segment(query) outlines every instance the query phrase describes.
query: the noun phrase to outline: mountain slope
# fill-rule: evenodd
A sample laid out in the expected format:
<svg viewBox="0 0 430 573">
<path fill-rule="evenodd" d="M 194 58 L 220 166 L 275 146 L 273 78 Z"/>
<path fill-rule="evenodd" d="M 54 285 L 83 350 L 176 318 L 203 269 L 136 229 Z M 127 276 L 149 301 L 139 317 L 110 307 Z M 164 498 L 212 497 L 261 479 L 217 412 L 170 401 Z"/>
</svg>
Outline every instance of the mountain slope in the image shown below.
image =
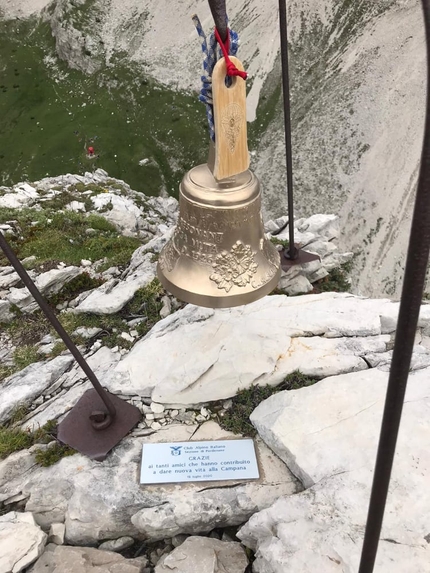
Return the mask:
<svg viewBox="0 0 430 573">
<path fill-rule="evenodd" d="M 343 248 L 357 252 L 352 284 L 356 292 L 376 296 L 399 296 L 412 205 L 420 158 L 423 127 L 425 88 L 425 57 L 422 19 L 419 0 L 290 0 L 288 4 L 291 66 L 295 194 L 297 217 L 328 210 L 341 213 Z M 162 174 L 170 168 L 167 192 L 173 193 L 185 165 L 204 159 L 207 146 L 204 124 L 204 111 L 196 102 L 201 66 L 200 44 L 191 21 L 194 11 L 200 16 L 206 31 L 213 25 L 206 0 L 172 2 L 163 0 L 55 0 L 42 12 L 55 37 L 56 50 L 69 65 L 92 78 L 109 73 L 117 66 L 131 67 L 136 77 L 153 77 L 169 95 L 183 89 L 190 95 L 190 115 L 185 104 L 180 114 L 193 125 L 199 122 L 200 132 L 181 133 L 172 125 L 171 140 L 181 137 L 179 146 L 170 145 L 167 128 L 157 143 L 160 161 L 168 155 L 168 162 L 160 166 L 153 190 L 163 187 Z M 227 5 L 232 27 L 240 32 L 241 46 L 239 54 L 250 73 L 248 101 L 248 115 L 253 166 L 263 183 L 265 216 L 272 217 L 285 213 L 285 156 L 280 82 L 278 0 L 228 0 Z M 166 101 L 151 110 L 155 126 L 165 122 Z M 16 5 L 39 7 L 44 0 L 15 1 Z M 122 90 L 127 83 L 123 81 L 111 86 L 111 94 Z M 186 161 L 175 161 L 184 149 L 191 150 Z M 0 0 L 0 8 L 10 9 L 11 0 Z M 135 109 L 144 109 L 147 101 L 137 99 Z M 143 126 L 141 122 L 136 127 L 136 138 Z M 153 182 L 153 173 L 148 173 L 147 182 Z M 111 172 L 110 165 L 100 165 Z"/>
</svg>

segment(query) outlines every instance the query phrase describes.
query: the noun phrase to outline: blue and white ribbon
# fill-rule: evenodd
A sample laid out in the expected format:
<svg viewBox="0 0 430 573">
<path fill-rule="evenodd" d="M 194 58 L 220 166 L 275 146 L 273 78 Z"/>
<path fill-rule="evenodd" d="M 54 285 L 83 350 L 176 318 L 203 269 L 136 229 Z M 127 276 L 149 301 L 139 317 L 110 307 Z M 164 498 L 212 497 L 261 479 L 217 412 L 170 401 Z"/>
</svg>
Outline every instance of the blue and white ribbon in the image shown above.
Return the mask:
<svg viewBox="0 0 430 573">
<path fill-rule="evenodd" d="M 192 18 L 201 41 L 203 56 L 203 63 L 204 75 L 201 76 L 202 84 L 202 88 L 199 97 L 199 101 L 201 101 L 206 105 L 206 109 L 211 141 L 215 141 L 215 129 L 213 108 L 212 85 L 212 73 L 217 62 L 223 57 L 222 52 L 216 40 L 214 32 L 210 35 L 208 40 L 197 14 Z M 236 32 L 229 30 L 230 37 L 229 48 L 229 55 L 236 56 L 239 46 L 239 37 Z"/>
</svg>

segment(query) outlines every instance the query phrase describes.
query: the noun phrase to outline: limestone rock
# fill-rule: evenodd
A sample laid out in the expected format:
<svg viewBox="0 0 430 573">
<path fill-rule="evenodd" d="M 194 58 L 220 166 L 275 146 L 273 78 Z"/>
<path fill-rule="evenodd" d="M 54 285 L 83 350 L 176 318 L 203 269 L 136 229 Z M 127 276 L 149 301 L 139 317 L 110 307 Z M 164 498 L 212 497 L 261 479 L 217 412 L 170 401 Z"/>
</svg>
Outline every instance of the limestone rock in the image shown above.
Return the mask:
<svg viewBox="0 0 430 573">
<path fill-rule="evenodd" d="M 176 405 L 197 404 L 207 401 L 225 399 L 256 383 L 276 385 L 295 369 L 300 369 L 304 374 L 326 376 L 368 367 L 362 357 L 371 352 L 385 352 L 388 337 L 381 338 L 381 315 L 391 302 L 383 300 L 367 300 L 337 292 L 299 297 L 271 296 L 244 307 L 222 310 L 203 309 L 190 305 L 161 321 L 131 351 L 118 366 L 116 374 L 109 382 L 110 391 L 121 394 L 127 391 L 166 404 Z M 236 371 L 240 363 L 240 377 Z"/>
<path fill-rule="evenodd" d="M 330 241 L 339 236 L 339 217 L 335 215 L 316 214 L 303 221 L 298 227 L 299 231 L 312 233 L 324 236 L 329 241 Z"/>
<path fill-rule="evenodd" d="M 31 454 L 21 452 L 0 463 L 0 477 L 3 464 L 8 462 L 3 473 L 5 479 L 0 488 L 0 499 L 12 499 L 18 495 L 26 500 L 26 510 L 34 512 L 37 522 L 47 530 L 52 523 L 64 522 L 66 526 L 66 542 L 75 545 L 93 545 L 103 541 L 125 536 L 157 540 L 164 539 L 180 534 L 194 534 L 207 533 L 217 527 L 243 524 L 253 513 L 268 506 L 281 496 L 293 494 L 300 490 L 299 484 L 286 467 L 261 441 L 257 441 L 257 449 L 265 472 L 259 481 L 243 482 L 214 483 L 208 490 L 198 484 L 140 487 L 138 481 L 139 469 L 143 443 L 155 443 L 159 442 L 225 438 L 232 435 L 223 431 L 212 421 L 207 428 L 177 424 L 164 427 L 158 432 L 146 437 L 127 437 L 102 463 L 93 461 L 79 454 L 64 458 L 52 467 L 42 468 L 31 464 Z"/>
<path fill-rule="evenodd" d="M 82 302 L 75 308 L 75 312 L 84 313 L 103 314 L 113 314 L 121 310 L 133 297 L 137 290 L 144 287 L 154 279 L 155 275 L 155 263 L 151 262 L 152 255 L 149 252 L 145 257 L 145 264 L 140 265 L 138 271 L 127 277 L 126 281 L 114 282 L 118 284 L 110 285 L 112 288 L 107 287 L 107 283 L 96 289 Z"/>
<path fill-rule="evenodd" d="M 20 278 L 18 274 L 14 272 L 11 272 L 11 273 L 0 275 L 0 289 L 7 289 L 15 285 L 20 282 Z"/>
<path fill-rule="evenodd" d="M 20 372 L 11 376 L 2 382 L 0 386 L 0 423 L 6 421 L 18 406 L 29 406 L 33 400 L 39 396 L 52 384 L 70 367 L 74 359 L 69 355 L 64 356 L 59 356 L 51 361 L 35 363 L 30 365 Z"/>
<path fill-rule="evenodd" d="M 92 386 L 79 366 L 75 364 L 72 369 L 61 376 L 49 390 L 51 392 L 60 388 L 64 389 L 63 393 L 59 392 L 50 399 L 43 402 L 44 403 L 24 419 L 21 425 L 23 429 L 34 431 L 36 428 L 41 427 L 50 420 L 54 420 L 61 419 L 77 402 L 86 390 L 90 389 Z M 115 367 L 119 360 L 120 356 L 119 354 L 106 347 L 102 347 L 92 355 L 87 358 L 87 362 L 103 385 L 105 378 L 111 370 Z"/>
<path fill-rule="evenodd" d="M 53 269 L 38 276 L 34 281 L 37 287 L 44 296 L 59 292 L 65 284 L 83 272 L 79 267 L 70 266 L 59 269 Z M 28 312 L 32 312 L 38 307 L 32 296 L 26 288 L 17 289 L 12 287 L 10 294 L 6 297 L 10 304 L 14 304 L 23 311 Z"/>
<path fill-rule="evenodd" d="M 300 274 L 290 279 L 288 277 L 288 272 L 285 276 L 280 279 L 279 287 L 289 295 L 294 296 L 300 294 L 306 294 L 312 291 L 313 287 L 309 280 L 304 276 Z"/>
<path fill-rule="evenodd" d="M 0 571 L 3 573 L 18 573 L 26 568 L 34 562 L 42 553 L 46 544 L 47 536 L 35 522 L 31 513 L 21 513 L 11 512 L 0 517 Z"/>
<path fill-rule="evenodd" d="M 99 550 L 115 552 L 120 552 L 130 547 L 134 544 L 134 539 L 131 537 L 122 537 L 120 538 L 106 541 L 99 546 Z"/>
<path fill-rule="evenodd" d="M 50 528 L 48 538 L 48 542 L 57 545 L 63 545 L 65 536 L 65 525 L 62 523 L 53 523 Z"/>
<path fill-rule="evenodd" d="M 388 373 L 374 369 L 329 378 L 311 387 L 278 394 L 259 405 L 250 418 L 260 434 L 308 489 L 298 495 L 278 500 L 271 508 L 253 516 L 237 535 L 245 544 L 257 551 L 257 559 L 254 566 L 256 573 L 283 573 L 325 571 L 357 571 L 359 563 L 388 378 Z M 430 572 L 430 546 L 427 541 L 430 500 L 427 493 L 430 476 L 430 454 L 426 445 L 430 439 L 428 416 L 430 404 L 430 368 L 412 372 L 409 379 L 376 568 L 383 573 Z"/>
<path fill-rule="evenodd" d="M 251 415 L 251 421 L 265 442 L 280 457 L 307 488 L 330 476 L 343 472 L 354 473 L 357 469 L 365 467 L 370 470 L 374 467 L 378 437 L 386 391 L 388 374 L 377 369 L 369 369 L 361 372 L 346 374 L 325 379 L 313 386 L 297 390 L 281 392 L 262 402 Z M 420 474 L 427 471 L 430 480 L 430 454 L 422 450 L 422 445 L 430 438 L 426 412 L 430 405 L 430 368 L 411 373 L 408 386 L 396 459 L 397 467 L 401 469 L 405 479 L 409 480 L 411 462 L 414 450 L 420 453 Z"/>
<path fill-rule="evenodd" d="M 72 333 L 74 336 L 78 336 L 83 338 L 85 339 L 89 339 L 93 338 L 99 334 L 102 330 L 101 328 L 93 327 L 94 328 L 79 327 Z"/>
<path fill-rule="evenodd" d="M 171 553 L 160 560 L 155 569 L 155 573 L 171 573 L 172 570 L 178 573 L 243 573 L 249 563 L 244 550 L 238 542 L 224 542 L 216 539 L 205 537 L 188 537 L 182 544 Z"/>
<path fill-rule="evenodd" d="M 33 567 L 29 573 L 97 573 L 101 572 L 106 573 L 141 573 L 142 565 L 140 561 L 132 559 L 128 560 L 116 553 L 85 547 L 71 547 L 52 545 L 48 545 L 45 552 Z"/>
<path fill-rule="evenodd" d="M 370 494 L 372 470 L 359 470 L 358 482 L 346 474 L 335 476 L 297 495 L 278 499 L 273 506 L 254 515 L 245 526 L 239 530 L 238 536 L 244 544 L 256 551 L 256 559 L 252 566 L 255 573 L 338 573 L 358 571 Z M 402 519 L 408 513 L 419 516 L 420 511 L 419 504 L 428 496 L 423 492 L 419 497 L 419 501 L 412 496 L 403 499 L 394 482 L 390 489 L 386 514 L 379 546 L 375 569 L 379 573 L 430 573 L 430 547 L 423 534 L 413 521 L 408 521 L 408 526 L 402 525 Z M 412 505 L 412 512 L 405 512 L 408 503 Z M 407 526 L 411 528 L 410 532 L 406 531 Z"/>
<path fill-rule="evenodd" d="M 0 300 L 0 323 L 5 322 L 12 320 L 13 316 L 13 314 L 10 310 L 11 306 L 9 302 L 4 300 Z"/>
<path fill-rule="evenodd" d="M 138 228 L 142 214 L 140 210 L 136 205 L 131 197 L 124 197 L 111 192 L 95 195 L 92 199 L 95 209 L 99 211 L 104 210 L 107 206 L 111 207 L 103 212 L 103 216 L 117 227 L 125 235 L 133 235 Z"/>
</svg>

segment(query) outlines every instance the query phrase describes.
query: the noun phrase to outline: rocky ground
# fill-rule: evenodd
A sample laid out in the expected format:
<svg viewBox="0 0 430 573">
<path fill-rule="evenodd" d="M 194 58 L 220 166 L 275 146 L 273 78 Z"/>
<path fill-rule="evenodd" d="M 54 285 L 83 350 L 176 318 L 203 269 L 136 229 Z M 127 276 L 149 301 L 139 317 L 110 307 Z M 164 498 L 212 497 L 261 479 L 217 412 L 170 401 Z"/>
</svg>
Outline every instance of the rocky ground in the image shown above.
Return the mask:
<svg viewBox="0 0 430 573">
<path fill-rule="evenodd" d="M 0 392 L 0 571 L 65 571 L 72 563 L 75 571 L 167 572 L 242 573 L 353 571 L 357 569 L 398 308 L 397 303 L 323 291 L 349 287 L 340 267 L 352 257 L 337 250 L 338 218 L 331 215 L 317 215 L 295 223 L 298 239 L 308 250 L 320 254 L 322 260 L 283 274 L 276 294 L 244 307 L 221 310 L 205 309 L 181 303 L 164 292 L 155 277 L 157 255 L 170 236 L 177 216 L 175 199 L 148 198 L 100 170 L 82 177 L 71 175 L 0 189 L 1 227 L 106 389 L 139 408 L 143 419 L 103 462 L 92 461 L 56 441 L 56 428 L 90 384 L 47 324 L 5 260 L 1 261 L 2 378 Z M 429 572 L 426 484 L 430 471 L 430 459 L 424 445 L 428 442 L 428 381 L 430 370 L 430 307 L 423 306 L 417 335 L 412 372 L 386 523 L 379 558 L 379 569 L 388 573 Z M 140 486 L 138 476 L 143 443 L 227 439 L 235 436 L 254 435 L 261 471 L 260 480 L 202 484 Z M 288 236 L 285 217 L 265 224 L 278 243 Z"/>
</svg>

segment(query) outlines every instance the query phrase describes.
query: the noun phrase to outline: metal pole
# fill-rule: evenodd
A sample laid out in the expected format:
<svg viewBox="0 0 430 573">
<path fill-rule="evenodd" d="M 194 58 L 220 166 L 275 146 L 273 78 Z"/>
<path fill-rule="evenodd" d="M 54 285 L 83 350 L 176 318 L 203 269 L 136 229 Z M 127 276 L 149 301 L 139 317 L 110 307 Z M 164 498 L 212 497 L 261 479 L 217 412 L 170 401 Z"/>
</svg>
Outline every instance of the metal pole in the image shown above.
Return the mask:
<svg viewBox="0 0 430 573">
<path fill-rule="evenodd" d="M 51 308 L 46 302 L 21 263 L 9 245 L 2 233 L 0 231 L 0 246 L 19 276 L 34 298 L 49 321 L 62 339 L 66 346 L 72 354 L 92 384 L 108 410 L 109 415 L 103 419 L 103 412 L 94 412 L 92 419 L 92 425 L 97 429 L 106 429 L 114 419 L 116 414 L 116 410 L 109 397 L 101 385 L 96 376 L 74 343 L 57 318 Z"/>
<path fill-rule="evenodd" d="M 225 42 L 227 38 L 228 28 L 227 19 L 226 4 L 226 0 L 208 0 L 209 4 L 216 27 L 218 31 L 223 42 Z"/>
<path fill-rule="evenodd" d="M 292 148 L 291 131 L 291 114 L 290 91 L 289 72 L 288 49 L 287 15 L 286 0 L 279 0 L 279 16 L 281 44 L 282 76 L 284 108 L 285 134 L 286 150 L 287 172 L 288 209 L 289 225 L 289 248 L 285 255 L 288 259 L 295 260 L 298 256 L 298 250 L 295 246 L 294 237 L 294 211 L 293 188 Z"/>
<path fill-rule="evenodd" d="M 428 90 L 424 140 L 421 164 L 416 200 L 413 217 L 396 335 L 378 451 L 359 573 L 373 573 L 385 509 L 398 435 L 406 389 L 425 281 L 430 248 L 430 95 Z M 430 78 L 430 0 L 422 0 L 424 15 L 427 45 L 427 78 Z"/>
</svg>

